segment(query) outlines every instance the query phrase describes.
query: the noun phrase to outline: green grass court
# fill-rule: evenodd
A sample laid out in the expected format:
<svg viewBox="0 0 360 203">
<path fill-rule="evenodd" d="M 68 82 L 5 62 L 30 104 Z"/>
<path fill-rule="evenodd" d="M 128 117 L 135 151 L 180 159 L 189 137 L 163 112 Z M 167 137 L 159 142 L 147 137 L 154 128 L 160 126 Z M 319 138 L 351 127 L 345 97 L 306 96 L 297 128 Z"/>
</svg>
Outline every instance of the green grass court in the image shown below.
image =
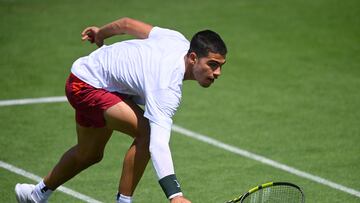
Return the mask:
<svg viewBox="0 0 360 203">
<path fill-rule="evenodd" d="M 182 104 L 174 119 L 175 124 L 232 146 L 243 149 L 347 187 L 359 193 L 360 187 L 360 0 L 322 0 L 308 1 L 300 0 L 286 1 L 282 0 L 180 1 L 140 0 L 126 1 L 115 0 L 101 1 L 89 1 L 0 0 L 0 88 L 0 100 L 63 96 L 65 80 L 69 73 L 71 65 L 78 57 L 89 54 L 96 47 L 80 41 L 80 32 L 86 27 L 92 25 L 100 26 L 123 16 L 129 16 L 152 24 L 179 30 L 189 38 L 198 30 L 209 28 L 220 33 L 227 44 L 229 53 L 220 79 L 209 89 L 203 89 L 194 82 L 184 82 Z M 289 181 L 300 185 L 305 191 L 307 202 L 321 203 L 336 202 L 347 203 L 360 202 L 360 198 L 319 183 L 292 174 L 173 132 L 171 143 L 176 172 L 186 196 L 195 203 L 220 203 L 239 195 L 253 186 L 269 181 Z M 40 176 L 44 176 L 58 160 L 64 151 L 76 143 L 73 110 L 67 102 L 56 103 L 0 106 L 0 160 Z M 103 161 L 82 173 L 64 186 L 103 202 L 114 202 L 123 156 L 132 140 L 126 136 L 116 132 L 108 143 Z M 135 202 L 168 203 L 156 180 L 156 176 L 151 164 L 149 164 L 134 197 Z M 29 179 L 11 172 L 0 167 L 0 202 L 16 202 L 13 189 L 17 182 L 34 182 Z M 77 202 L 81 201 L 58 191 L 51 198 L 51 202 Z M 107 44 L 129 38 L 121 36 L 106 41 Z"/>
</svg>

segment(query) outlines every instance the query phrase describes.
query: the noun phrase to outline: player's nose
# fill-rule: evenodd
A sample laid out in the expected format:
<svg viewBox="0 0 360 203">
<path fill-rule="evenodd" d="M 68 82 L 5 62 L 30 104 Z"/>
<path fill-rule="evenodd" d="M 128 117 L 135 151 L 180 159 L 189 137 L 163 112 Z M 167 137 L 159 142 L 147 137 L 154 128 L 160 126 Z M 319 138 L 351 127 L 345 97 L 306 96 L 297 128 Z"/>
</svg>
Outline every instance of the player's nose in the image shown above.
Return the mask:
<svg viewBox="0 0 360 203">
<path fill-rule="evenodd" d="M 214 70 L 213 74 L 215 79 L 217 79 L 221 74 L 221 69 L 219 66 L 218 68 Z"/>
</svg>

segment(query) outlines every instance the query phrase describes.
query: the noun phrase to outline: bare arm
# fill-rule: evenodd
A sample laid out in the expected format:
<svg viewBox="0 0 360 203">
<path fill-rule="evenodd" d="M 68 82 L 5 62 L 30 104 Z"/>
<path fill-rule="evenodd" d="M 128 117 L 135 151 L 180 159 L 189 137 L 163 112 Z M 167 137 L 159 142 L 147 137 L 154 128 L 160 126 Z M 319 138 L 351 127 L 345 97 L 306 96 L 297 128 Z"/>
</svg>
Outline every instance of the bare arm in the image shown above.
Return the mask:
<svg viewBox="0 0 360 203">
<path fill-rule="evenodd" d="M 103 26 L 103 27 L 99 28 L 94 26 L 86 28 L 82 33 L 82 40 L 87 40 L 93 43 L 95 42 L 99 47 L 103 45 L 104 40 L 112 36 L 117 35 L 128 34 L 140 39 L 144 39 L 148 37 L 150 32 L 153 27 L 152 25 L 133 19 L 126 17 L 124 17 Z"/>
<path fill-rule="evenodd" d="M 99 33 L 104 39 L 108 38 L 114 35 L 128 34 L 133 36 L 137 38 L 143 39 L 147 38 L 153 26 L 150 25 L 140 21 L 126 17 L 120 19 L 110 23 L 100 28 Z"/>
</svg>

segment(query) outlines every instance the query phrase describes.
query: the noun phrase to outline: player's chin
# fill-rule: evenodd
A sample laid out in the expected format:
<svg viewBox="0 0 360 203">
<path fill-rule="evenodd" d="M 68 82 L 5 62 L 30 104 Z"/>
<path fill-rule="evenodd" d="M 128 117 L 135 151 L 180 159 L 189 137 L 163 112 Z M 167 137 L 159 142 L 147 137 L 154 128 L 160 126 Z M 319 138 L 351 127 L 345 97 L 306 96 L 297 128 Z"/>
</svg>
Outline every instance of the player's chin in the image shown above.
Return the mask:
<svg viewBox="0 0 360 203">
<path fill-rule="evenodd" d="M 210 87 L 213 82 L 214 81 L 212 81 L 206 80 L 208 81 L 199 82 L 200 86 L 205 87 L 203 88 L 207 88 Z"/>
</svg>

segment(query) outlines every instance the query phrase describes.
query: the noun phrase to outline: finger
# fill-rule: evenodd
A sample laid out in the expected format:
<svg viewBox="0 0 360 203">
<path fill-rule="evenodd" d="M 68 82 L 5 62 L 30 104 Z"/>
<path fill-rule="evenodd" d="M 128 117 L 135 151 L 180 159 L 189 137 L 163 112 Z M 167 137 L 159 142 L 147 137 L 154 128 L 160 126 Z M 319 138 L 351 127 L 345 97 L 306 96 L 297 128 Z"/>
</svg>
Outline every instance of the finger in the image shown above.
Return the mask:
<svg viewBox="0 0 360 203">
<path fill-rule="evenodd" d="M 84 29 L 81 34 L 84 35 L 85 35 L 89 32 L 91 32 L 92 28 L 93 27 L 88 27 Z"/>
<path fill-rule="evenodd" d="M 82 41 L 85 41 L 86 40 L 91 42 L 92 44 L 94 41 L 94 37 L 93 37 L 89 35 L 86 35 L 82 37 Z"/>
<path fill-rule="evenodd" d="M 91 31 L 89 30 L 84 30 L 81 34 L 82 37 L 81 37 L 83 41 L 88 39 L 91 38 Z"/>
<path fill-rule="evenodd" d="M 93 43 L 95 39 L 95 35 L 93 31 L 91 30 L 89 30 L 89 31 L 85 33 L 82 37 L 82 40 L 87 40 L 91 42 L 92 43 Z"/>
<path fill-rule="evenodd" d="M 96 33 L 96 31 L 98 28 L 94 26 L 90 26 L 92 27 L 88 27 L 83 30 L 82 35 L 84 35 L 90 32 L 92 33 Z"/>
<path fill-rule="evenodd" d="M 82 38 L 82 41 L 89 40 L 89 39 L 88 35 L 83 35 L 85 36 L 82 36 L 81 40 Z"/>
</svg>

